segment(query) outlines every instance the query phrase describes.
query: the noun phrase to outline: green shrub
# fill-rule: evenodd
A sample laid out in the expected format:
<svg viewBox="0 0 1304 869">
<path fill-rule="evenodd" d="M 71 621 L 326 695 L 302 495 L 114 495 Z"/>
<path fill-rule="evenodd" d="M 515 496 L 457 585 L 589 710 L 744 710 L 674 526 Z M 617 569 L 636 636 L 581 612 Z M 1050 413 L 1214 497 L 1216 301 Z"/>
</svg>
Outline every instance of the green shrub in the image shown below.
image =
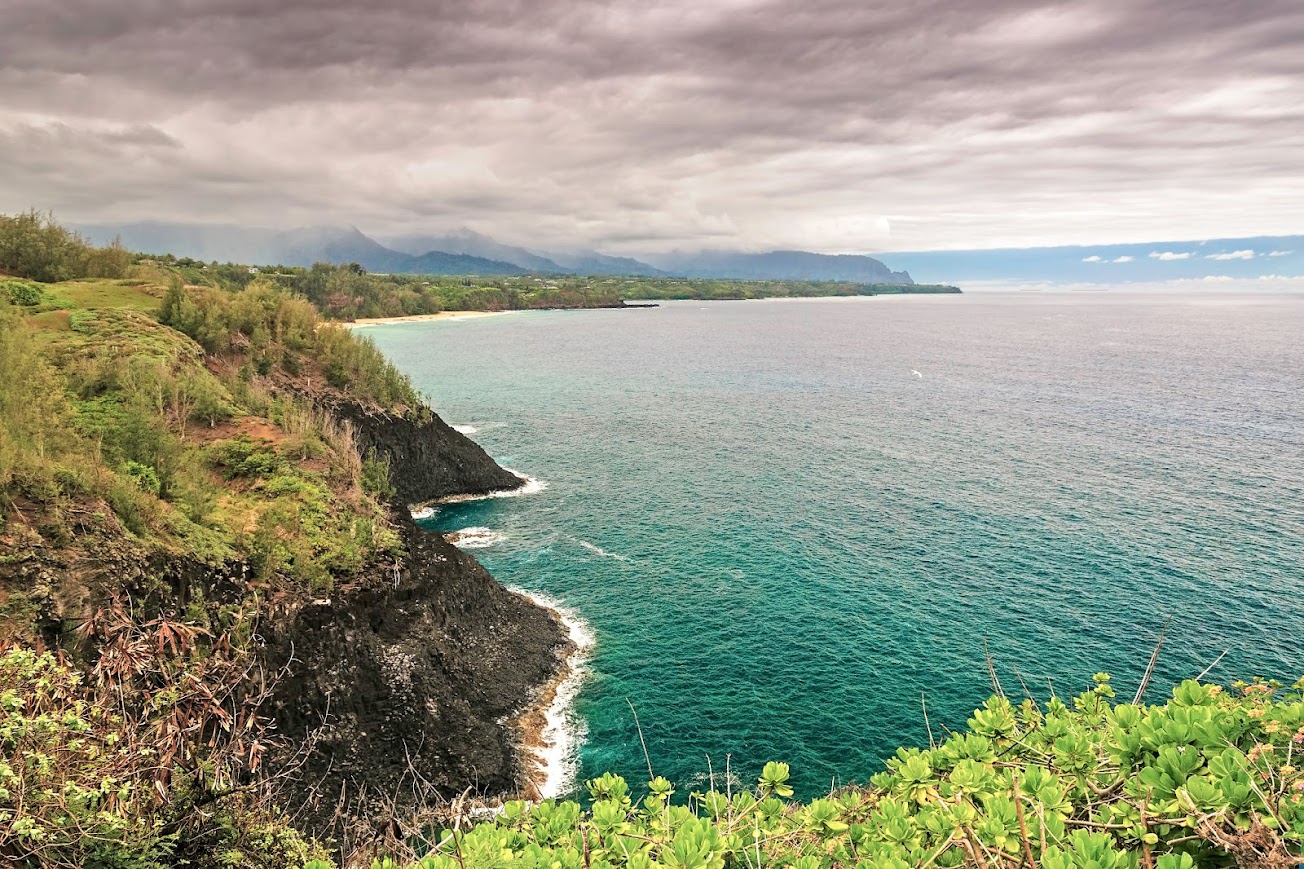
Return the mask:
<svg viewBox="0 0 1304 869">
<path fill-rule="evenodd" d="M 1045 706 L 993 697 L 968 720 L 968 728 L 930 749 L 900 749 L 868 786 L 843 788 L 806 804 L 787 803 L 789 771 L 785 764 L 767 763 L 753 790 L 692 792 L 686 805 L 671 805 L 671 783 L 655 778 L 640 801 L 633 802 L 625 780 L 608 774 L 588 781 L 588 811 L 575 802 L 507 803 L 495 820 L 438 834 L 416 867 L 423 869 L 481 869 L 517 867 L 722 869 L 726 867 L 789 867 L 793 869 L 1038 866 L 1049 869 L 1193 869 L 1197 867 L 1293 867 L 1300 864 L 1304 830 L 1304 779 L 1299 758 L 1304 749 L 1304 679 L 1282 697 L 1273 683 L 1241 684 L 1235 694 L 1189 680 L 1177 687 L 1165 705 L 1114 704 L 1109 677 L 1100 673 L 1093 688 L 1065 703 L 1053 697 Z M 372 867 L 402 866 L 391 860 L 379 860 Z"/>
<path fill-rule="evenodd" d="M 382 502 L 388 502 L 394 498 L 396 490 L 392 482 L 390 471 L 390 464 L 388 456 L 378 457 L 374 450 L 369 450 L 361 465 L 360 483 L 363 491 L 367 494 Z"/>
<path fill-rule="evenodd" d="M 128 460 L 124 469 L 127 476 L 143 491 L 157 496 L 160 491 L 160 482 L 156 471 L 151 467 L 132 460 Z"/>
<path fill-rule="evenodd" d="M 8 301 L 12 304 L 22 306 L 35 306 L 41 303 L 43 299 L 43 293 L 40 286 L 26 281 L 6 281 L 0 280 L 0 293 L 7 297 Z"/>
<path fill-rule="evenodd" d="M 254 441 L 246 435 L 242 434 L 234 438 L 215 443 L 208 448 L 209 459 L 223 474 L 227 479 L 270 477 L 282 467 L 283 461 L 271 445 L 264 441 Z"/>
</svg>

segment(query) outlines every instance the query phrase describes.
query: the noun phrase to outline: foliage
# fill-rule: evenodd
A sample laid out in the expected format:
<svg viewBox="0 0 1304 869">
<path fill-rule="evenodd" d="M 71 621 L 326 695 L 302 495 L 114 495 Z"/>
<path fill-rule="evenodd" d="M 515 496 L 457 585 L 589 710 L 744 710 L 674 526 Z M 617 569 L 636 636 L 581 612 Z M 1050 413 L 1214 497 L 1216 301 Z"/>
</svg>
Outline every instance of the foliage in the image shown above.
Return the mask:
<svg viewBox="0 0 1304 869">
<path fill-rule="evenodd" d="M 634 804 L 626 780 L 607 774 L 586 782 L 591 805 L 586 811 L 577 802 L 508 803 L 494 821 L 443 832 L 414 867 L 422 869 L 479 869 L 517 867 L 715 869 L 764 866 L 818 869 L 833 867 L 1044 867 L 1050 869 L 1187 869 L 1221 866 L 1293 867 L 1299 864 L 1304 832 L 1304 780 L 1296 753 L 1304 753 L 1304 680 L 1280 697 L 1276 684 L 1258 682 L 1227 692 L 1192 681 L 1181 683 L 1163 705 L 1115 704 L 1108 675 L 1099 674 L 1093 687 L 1067 704 L 1053 697 L 1045 706 L 993 697 L 968 720 L 968 728 L 931 749 L 900 749 L 868 786 L 843 789 L 806 804 L 788 803 L 788 765 L 768 762 L 751 792 L 692 792 L 686 806 L 672 803 L 672 785 L 660 777 L 648 783 L 646 796 Z M 377 860 L 374 869 L 400 866 L 392 860 Z"/>
<path fill-rule="evenodd" d="M 100 648 L 98 663 L 86 675 L 51 655 L 14 647 L 0 651 L 0 861 L 27 866 L 96 866 L 141 869 L 177 865 L 218 866 L 224 855 L 261 853 L 269 865 L 295 865 L 316 855 L 286 823 L 257 799 L 257 789 L 247 785 L 267 748 L 264 723 L 255 711 L 263 695 L 249 691 L 251 658 L 200 626 L 158 619 L 140 627 L 117 605 L 98 613 L 82 628 L 81 639 Z"/>
<path fill-rule="evenodd" d="M 105 248 L 95 248 L 77 234 L 57 224 L 51 216 L 32 210 L 15 216 L 0 215 L 0 270 L 41 282 L 56 282 L 81 277 L 124 278 L 131 266 L 132 256 L 116 242 Z"/>
<path fill-rule="evenodd" d="M 29 281 L 13 280 L 0 281 L 0 292 L 5 296 L 11 304 L 28 307 L 33 307 L 41 303 L 43 296 L 42 290 L 39 285 Z"/>
<path fill-rule="evenodd" d="M 214 444 L 208 451 L 210 461 L 221 470 L 227 479 L 267 477 L 275 473 L 282 465 L 282 460 L 267 441 L 255 441 L 242 433 L 235 438 Z"/>
<path fill-rule="evenodd" d="M 305 358 L 315 363 L 331 386 L 386 408 L 413 410 L 423 404 L 407 377 L 396 370 L 369 340 L 320 323 L 316 309 L 308 302 L 266 281 L 255 281 L 234 294 L 209 287 L 187 287 L 175 278 L 164 295 L 159 311 L 159 321 L 195 339 L 209 354 L 241 354 L 247 358 L 254 372 L 262 376 L 279 369 L 295 376 L 305 368 Z"/>
</svg>

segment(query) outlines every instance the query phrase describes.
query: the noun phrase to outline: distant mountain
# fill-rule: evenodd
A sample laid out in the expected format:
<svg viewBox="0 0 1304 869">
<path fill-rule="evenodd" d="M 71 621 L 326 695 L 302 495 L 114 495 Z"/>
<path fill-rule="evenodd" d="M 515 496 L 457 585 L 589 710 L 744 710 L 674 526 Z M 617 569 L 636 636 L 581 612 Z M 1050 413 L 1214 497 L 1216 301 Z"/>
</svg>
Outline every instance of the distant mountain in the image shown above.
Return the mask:
<svg viewBox="0 0 1304 869">
<path fill-rule="evenodd" d="M 861 283 L 886 283 L 909 284 L 915 283 L 907 272 L 894 272 L 877 259 L 861 255 L 833 255 L 796 251 L 774 251 L 766 253 L 741 253 L 721 251 L 704 251 L 695 253 L 672 253 L 647 258 L 655 265 L 671 274 L 693 278 L 720 278 L 724 279 L 846 281 Z"/>
<path fill-rule="evenodd" d="M 633 258 L 603 255 L 593 251 L 583 251 L 575 253 L 552 253 L 551 257 L 572 272 L 585 275 L 600 275 L 658 277 L 669 274 L 647 263 Z"/>
<path fill-rule="evenodd" d="M 413 258 L 408 255 L 389 249 L 352 227 L 345 228 L 324 226 L 301 228 L 275 234 L 271 245 L 278 255 L 277 264 L 301 266 L 310 266 L 315 262 L 347 263 L 357 262 L 369 271 L 387 273 L 409 271 L 405 268 Z"/>
<path fill-rule="evenodd" d="M 99 244 L 118 236 L 129 249 L 149 253 L 169 253 L 208 261 L 309 266 L 316 262 L 358 263 L 371 272 L 449 275 L 466 274 L 494 275 L 559 274 L 782 280 L 843 281 L 865 283 L 914 283 L 909 272 L 892 270 L 873 257 L 861 255 L 830 255 L 799 251 L 744 253 L 723 251 L 677 252 L 637 259 L 602 254 L 589 250 L 562 252 L 535 251 L 498 242 L 491 237 L 466 229 L 444 234 L 384 236 L 381 241 L 352 227 L 314 226 L 285 230 L 227 225 L 136 223 L 118 226 L 84 226 L 74 227 Z"/>
<path fill-rule="evenodd" d="M 559 274 L 571 271 L 550 258 L 536 254 L 524 248 L 500 243 L 488 236 L 464 228 L 456 232 L 444 235 L 419 235 L 379 236 L 380 240 L 391 249 L 412 255 L 419 256 L 434 251 L 479 257 L 491 260 L 510 263 L 534 273 L 547 274 Z"/>
<path fill-rule="evenodd" d="M 1263 278 L 1271 276 L 1304 276 L 1304 236 L 1297 235 L 1103 245 L 946 251 L 898 252 L 882 255 L 907 268 L 923 282 L 968 283 L 975 281 L 1108 284 L 1218 278 Z"/>
<path fill-rule="evenodd" d="M 284 231 L 223 225 L 199 225 L 139 223 L 122 226 L 82 226 L 76 228 L 92 240 L 101 243 L 118 236 L 128 249 L 149 253 L 168 253 L 209 261 L 309 266 L 316 262 L 344 263 L 357 262 L 370 272 L 444 275 L 527 275 L 531 270 L 512 263 L 479 256 L 430 250 L 416 256 L 386 247 L 353 227 L 317 226 Z"/>
</svg>

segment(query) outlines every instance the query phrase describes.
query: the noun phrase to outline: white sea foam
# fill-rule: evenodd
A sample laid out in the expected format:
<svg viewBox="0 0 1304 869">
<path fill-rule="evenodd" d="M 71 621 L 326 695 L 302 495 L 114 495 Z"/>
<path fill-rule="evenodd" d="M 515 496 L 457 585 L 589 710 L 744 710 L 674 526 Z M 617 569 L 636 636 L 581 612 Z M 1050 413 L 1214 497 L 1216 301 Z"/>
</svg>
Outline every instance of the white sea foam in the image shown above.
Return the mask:
<svg viewBox="0 0 1304 869">
<path fill-rule="evenodd" d="M 588 624 L 572 609 L 545 595 L 512 588 L 511 590 L 556 613 L 565 627 L 576 650 L 568 661 L 569 670 L 545 713 L 545 724 L 541 733 L 541 744 L 530 748 L 538 760 L 545 778 L 538 789 L 543 799 L 556 798 L 569 793 L 575 785 L 579 769 L 579 752 L 587 736 L 587 725 L 574 713 L 574 701 L 588 672 L 588 661 L 595 639 Z"/>
<path fill-rule="evenodd" d="M 628 557 L 626 556 L 609 552 L 596 545 L 582 539 L 577 541 L 584 548 L 601 556 L 615 559 L 621 561 L 629 561 Z"/>
<path fill-rule="evenodd" d="M 437 503 L 443 504 L 458 503 L 494 498 L 508 498 L 539 493 L 547 487 L 547 483 L 509 468 L 503 468 L 523 480 L 521 485 L 511 489 L 499 490 L 481 494 L 455 495 L 440 499 Z"/>
<path fill-rule="evenodd" d="M 435 515 L 436 511 L 434 507 L 426 506 L 419 509 L 411 511 L 411 515 L 414 520 L 423 520 L 428 519 Z"/>
<path fill-rule="evenodd" d="M 504 535 L 489 528 L 476 526 L 445 533 L 444 539 L 458 548 L 467 549 L 477 549 L 490 547 L 504 540 Z"/>
<path fill-rule="evenodd" d="M 469 435 L 477 433 L 479 429 L 472 425 L 452 425 L 451 428 L 458 433 L 465 435 Z"/>
</svg>

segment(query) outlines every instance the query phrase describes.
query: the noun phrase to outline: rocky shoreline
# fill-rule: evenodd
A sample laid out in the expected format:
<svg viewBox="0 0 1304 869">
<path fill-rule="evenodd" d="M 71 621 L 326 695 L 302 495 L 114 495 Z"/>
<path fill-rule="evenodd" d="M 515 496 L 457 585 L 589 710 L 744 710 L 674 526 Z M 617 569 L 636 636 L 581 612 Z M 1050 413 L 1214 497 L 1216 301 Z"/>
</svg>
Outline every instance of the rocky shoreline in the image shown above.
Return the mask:
<svg viewBox="0 0 1304 869">
<path fill-rule="evenodd" d="M 308 806 L 309 828 L 322 833 L 338 825 L 340 802 L 359 801 L 351 816 L 362 816 L 378 797 L 392 808 L 421 810 L 423 801 L 449 800 L 469 790 L 486 801 L 518 796 L 536 799 L 547 787 L 559 697 L 572 696 L 583 658 L 583 640 L 552 603 L 503 587 L 473 557 L 413 522 L 408 505 L 529 492 L 533 482 L 499 466 L 480 447 L 433 415 L 420 420 L 365 408 L 350 401 L 321 401 L 324 410 L 353 426 L 360 449 L 389 457 L 395 516 L 407 555 L 362 585 L 303 607 L 272 638 L 273 658 L 288 664 L 290 675 L 275 697 L 275 716 L 282 735 L 310 734 L 312 755 L 301 763 L 290 791 Z"/>
</svg>

